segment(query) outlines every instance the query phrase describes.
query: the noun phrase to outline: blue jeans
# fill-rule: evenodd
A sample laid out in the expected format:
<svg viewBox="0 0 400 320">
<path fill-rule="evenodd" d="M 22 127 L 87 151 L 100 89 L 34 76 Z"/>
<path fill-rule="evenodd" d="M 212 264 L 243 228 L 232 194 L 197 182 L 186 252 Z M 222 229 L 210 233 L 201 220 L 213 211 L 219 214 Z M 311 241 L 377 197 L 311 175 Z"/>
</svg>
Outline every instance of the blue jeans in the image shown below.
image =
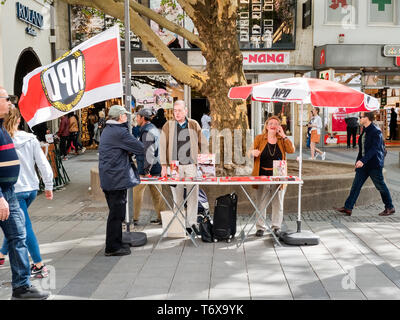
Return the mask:
<svg viewBox="0 0 400 320">
<path fill-rule="evenodd" d="M 383 173 L 382 172 L 383 168 L 371 169 L 360 168 L 356 169 L 356 173 L 350 193 L 344 205 L 346 209 L 352 210 L 360 193 L 362 187 L 366 180 L 370 177 L 377 190 L 380 192 L 382 200 L 385 205 L 385 209 L 390 209 L 394 208 L 391 196 L 389 191 L 384 181 Z"/>
<path fill-rule="evenodd" d="M 0 221 L 0 226 L 3 231 L 5 236 L 8 240 L 9 250 L 9 255 L 12 274 L 12 285 L 13 289 L 23 286 L 29 286 L 30 284 L 29 277 L 30 279 L 30 269 L 28 251 L 25 241 L 26 239 L 25 220 L 24 215 L 20 207 L 12 186 L 11 188 L 1 190 L 6 201 L 8 202 L 10 214 L 8 219 L 4 221 Z"/>
<path fill-rule="evenodd" d="M 37 195 L 37 191 L 35 190 L 33 191 L 16 193 L 16 196 L 19 202 L 20 208 L 23 210 L 25 218 L 26 236 L 26 244 L 33 261 L 35 264 L 41 262 L 42 260 L 40 253 L 39 245 L 33 230 L 31 221 L 27 210 L 31 203 L 33 202 Z M 7 238 L 4 238 L 3 245 L 0 251 L 4 256 L 8 253 L 9 249 Z"/>
</svg>

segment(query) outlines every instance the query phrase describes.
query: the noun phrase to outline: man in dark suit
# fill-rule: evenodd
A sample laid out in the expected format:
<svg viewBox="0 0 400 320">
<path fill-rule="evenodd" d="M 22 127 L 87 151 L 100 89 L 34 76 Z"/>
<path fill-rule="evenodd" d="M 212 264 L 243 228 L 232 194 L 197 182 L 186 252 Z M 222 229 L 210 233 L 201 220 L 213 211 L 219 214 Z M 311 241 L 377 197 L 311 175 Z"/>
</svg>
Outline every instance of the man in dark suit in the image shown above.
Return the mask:
<svg viewBox="0 0 400 320">
<path fill-rule="evenodd" d="M 343 207 L 341 208 L 336 208 L 334 209 L 349 216 L 352 214 L 352 210 L 360 193 L 362 187 L 366 180 L 370 177 L 378 191 L 380 192 L 382 200 L 385 205 L 385 210 L 378 215 L 383 216 L 388 216 L 394 214 L 395 210 L 390 193 L 384 181 L 383 172 L 385 152 L 383 138 L 381 130 L 373 124 L 374 116 L 374 112 L 361 112 L 360 119 L 360 124 L 364 127 L 361 135 L 359 138 L 359 151 L 355 166 L 356 173 L 350 193 Z"/>
</svg>

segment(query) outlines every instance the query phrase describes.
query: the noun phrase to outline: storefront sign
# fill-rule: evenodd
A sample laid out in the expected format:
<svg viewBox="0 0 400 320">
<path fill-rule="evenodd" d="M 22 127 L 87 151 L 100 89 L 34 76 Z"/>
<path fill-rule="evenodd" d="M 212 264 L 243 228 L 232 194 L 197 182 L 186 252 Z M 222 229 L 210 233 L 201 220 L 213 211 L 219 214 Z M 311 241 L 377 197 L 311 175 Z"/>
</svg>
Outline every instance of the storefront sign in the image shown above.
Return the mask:
<svg viewBox="0 0 400 320">
<path fill-rule="evenodd" d="M 290 62 L 290 53 L 288 52 L 256 52 L 250 52 L 246 51 L 248 52 L 242 52 L 243 56 L 243 64 L 246 65 L 288 65 Z"/>
<path fill-rule="evenodd" d="M 345 131 L 347 130 L 347 126 L 345 120 L 346 113 L 344 112 L 338 111 L 340 112 L 333 113 L 332 116 L 332 131 L 336 132 Z"/>
<path fill-rule="evenodd" d="M 319 72 L 319 77 L 320 79 L 334 81 L 335 75 L 335 70 L 333 69 L 328 69 L 330 70 L 326 70 Z"/>
<path fill-rule="evenodd" d="M 327 134 L 324 137 L 324 143 L 327 144 L 347 144 L 347 135 L 337 135 L 331 136 Z M 356 135 L 356 143 L 358 144 L 359 135 Z"/>
<path fill-rule="evenodd" d="M 17 18 L 27 23 L 40 29 L 42 30 L 44 18 L 43 20 L 43 15 L 35 11 L 30 9 L 26 6 L 23 5 L 18 2 L 16 3 L 17 17 Z M 26 32 L 30 34 L 32 33 Z"/>
<path fill-rule="evenodd" d="M 155 58 L 143 58 L 139 57 L 141 58 L 134 58 L 134 59 L 133 63 L 136 64 L 159 64 L 158 60 Z"/>
<path fill-rule="evenodd" d="M 385 45 L 384 48 L 384 56 L 389 57 L 396 57 L 400 56 L 400 45 Z"/>
</svg>

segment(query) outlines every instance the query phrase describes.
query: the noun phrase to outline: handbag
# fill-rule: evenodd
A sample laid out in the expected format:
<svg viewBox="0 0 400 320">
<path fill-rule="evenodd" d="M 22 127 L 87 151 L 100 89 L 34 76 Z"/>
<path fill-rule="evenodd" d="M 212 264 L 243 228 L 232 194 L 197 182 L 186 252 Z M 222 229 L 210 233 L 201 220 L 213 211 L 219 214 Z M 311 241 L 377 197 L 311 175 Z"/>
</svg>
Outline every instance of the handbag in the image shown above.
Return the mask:
<svg viewBox="0 0 400 320">
<path fill-rule="evenodd" d="M 199 214 L 198 217 L 199 229 L 202 241 L 205 242 L 210 243 L 214 242 L 213 231 L 213 225 L 212 225 L 210 216 L 207 214 Z"/>
</svg>

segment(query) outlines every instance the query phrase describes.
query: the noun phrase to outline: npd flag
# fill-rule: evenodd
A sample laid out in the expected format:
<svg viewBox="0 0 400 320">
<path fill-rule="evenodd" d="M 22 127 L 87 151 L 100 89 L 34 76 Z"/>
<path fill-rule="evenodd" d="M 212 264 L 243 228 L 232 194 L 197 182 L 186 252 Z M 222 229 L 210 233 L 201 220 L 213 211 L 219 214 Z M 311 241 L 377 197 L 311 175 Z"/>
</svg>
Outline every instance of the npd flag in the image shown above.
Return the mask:
<svg viewBox="0 0 400 320">
<path fill-rule="evenodd" d="M 97 102 L 123 96 L 120 49 L 119 26 L 114 26 L 106 31 L 82 43 L 49 65 L 37 68 L 24 77 L 22 93 L 19 105 L 22 116 L 31 128 L 37 124 L 57 118 L 65 114 L 85 107 Z"/>
</svg>

